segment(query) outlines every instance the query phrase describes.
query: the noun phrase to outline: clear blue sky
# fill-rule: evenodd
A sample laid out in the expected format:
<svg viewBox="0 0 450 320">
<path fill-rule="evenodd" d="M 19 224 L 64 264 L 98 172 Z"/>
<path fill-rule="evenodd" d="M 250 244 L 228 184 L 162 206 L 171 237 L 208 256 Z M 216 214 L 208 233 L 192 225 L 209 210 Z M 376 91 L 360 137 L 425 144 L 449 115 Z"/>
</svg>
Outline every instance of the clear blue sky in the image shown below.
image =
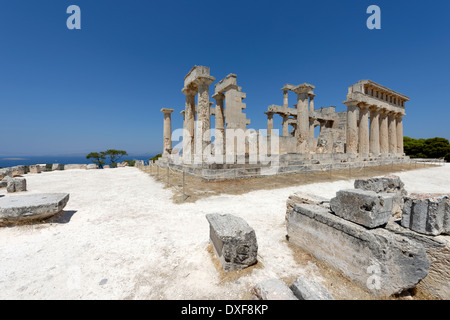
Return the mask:
<svg viewBox="0 0 450 320">
<path fill-rule="evenodd" d="M 247 117 L 252 120 L 250 128 L 266 129 L 266 117 L 263 113 L 269 104 L 282 104 L 282 87 L 285 83 L 298 84 L 306 82 L 316 85 L 316 107 L 335 105 L 338 111 L 342 110 L 348 86 L 362 79 L 370 79 L 410 97 L 404 121 L 404 134 L 416 138 L 443 137 L 450 138 L 449 114 L 450 68 L 450 1 L 363 0 L 273 1 L 196 1 L 28 0 L 24 1 L 3 1 L 0 10 L 0 103 L 1 125 L 0 156 L 85 153 L 113 148 L 126 150 L 130 153 L 158 153 L 162 148 L 162 107 L 174 108 L 173 129 L 183 126 L 180 111 L 184 108 L 183 77 L 195 65 L 209 66 L 217 82 L 231 72 L 237 74 L 239 84 L 247 94 Z M 68 30 L 66 9 L 71 3 L 81 7 L 82 30 Z M 381 7 L 382 30 L 368 30 L 366 9 L 371 3 Z M 274 125 L 279 128 L 282 120 L 277 117 Z M 296 98 L 290 95 L 290 105 Z"/>
</svg>

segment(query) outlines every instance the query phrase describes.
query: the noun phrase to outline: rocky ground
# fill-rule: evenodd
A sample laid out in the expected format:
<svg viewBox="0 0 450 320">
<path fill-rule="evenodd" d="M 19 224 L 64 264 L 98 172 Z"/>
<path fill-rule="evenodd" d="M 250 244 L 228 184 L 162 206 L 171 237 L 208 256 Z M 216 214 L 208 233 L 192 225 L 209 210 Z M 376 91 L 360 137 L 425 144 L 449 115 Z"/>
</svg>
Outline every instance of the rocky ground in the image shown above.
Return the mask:
<svg viewBox="0 0 450 320">
<path fill-rule="evenodd" d="M 250 299 L 250 290 L 257 282 L 270 278 L 282 278 L 289 286 L 299 275 L 320 282 L 338 299 L 371 299 L 366 292 L 316 260 L 310 255 L 294 247 L 286 241 L 285 215 L 287 198 L 294 192 L 302 191 L 330 198 L 340 189 L 353 188 L 353 180 L 343 174 L 340 180 L 283 186 L 278 181 L 273 188 L 250 188 L 255 182 L 247 182 L 238 194 L 223 194 L 213 189 L 214 195 L 184 202 L 174 201 L 174 195 L 179 189 L 167 188 L 163 183 L 135 167 L 99 170 L 69 170 L 26 175 L 28 193 L 65 192 L 70 193 L 70 199 L 63 213 L 45 222 L 0 228 L 0 299 Z M 259 247 L 257 264 L 245 270 L 228 274 L 222 272 L 209 243 L 209 226 L 205 216 L 209 213 L 229 213 L 243 218 L 255 229 Z M 408 192 L 450 192 L 450 164 L 442 167 L 423 168 L 399 173 Z M 0 189 L 0 195 L 6 195 L 6 189 Z M 419 294 L 411 298 L 425 298 Z"/>
</svg>

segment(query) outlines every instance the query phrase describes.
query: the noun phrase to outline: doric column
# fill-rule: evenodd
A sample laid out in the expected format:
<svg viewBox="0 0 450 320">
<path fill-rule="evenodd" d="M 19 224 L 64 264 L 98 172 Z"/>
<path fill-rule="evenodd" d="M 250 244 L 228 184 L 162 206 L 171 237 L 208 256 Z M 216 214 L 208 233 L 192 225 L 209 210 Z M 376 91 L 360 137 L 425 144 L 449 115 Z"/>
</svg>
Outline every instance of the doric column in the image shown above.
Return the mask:
<svg viewBox="0 0 450 320">
<path fill-rule="evenodd" d="M 182 91 L 185 95 L 184 125 L 183 138 L 183 155 L 185 159 L 190 161 L 190 157 L 194 154 L 195 128 L 195 99 L 196 91 L 191 89 L 183 89 Z"/>
<path fill-rule="evenodd" d="M 368 124 L 369 116 L 369 109 L 367 104 L 361 103 L 358 105 L 359 109 L 359 130 L 358 134 L 359 138 L 358 151 L 361 156 L 367 156 L 369 153 L 369 128 Z"/>
<path fill-rule="evenodd" d="M 315 94 L 311 93 L 307 96 L 309 96 L 309 111 L 312 112 L 314 111 L 314 100 Z"/>
<path fill-rule="evenodd" d="M 216 100 L 215 117 L 215 154 L 225 154 L 225 127 L 224 108 L 224 104 L 223 104 L 225 96 L 221 93 L 218 93 L 212 96 Z"/>
<path fill-rule="evenodd" d="M 379 136 L 380 144 L 380 153 L 383 155 L 387 155 L 389 152 L 389 142 L 388 119 L 387 110 L 385 109 L 380 109 L 380 138 Z"/>
<path fill-rule="evenodd" d="M 282 118 L 283 116 L 282 129 L 282 136 L 283 136 L 287 137 L 289 134 L 289 125 L 288 123 L 289 115 L 283 115 Z"/>
<path fill-rule="evenodd" d="M 215 80 L 208 77 L 203 77 L 196 80 L 198 87 L 198 99 L 197 122 L 196 153 L 198 156 L 202 155 L 202 160 L 205 161 L 210 155 L 207 151 L 208 145 L 209 147 L 211 143 L 210 128 L 210 112 L 209 89 L 209 85 Z"/>
<path fill-rule="evenodd" d="M 271 135 L 273 128 L 273 114 L 275 113 L 271 112 L 267 111 L 268 112 L 264 112 L 267 116 L 267 135 Z"/>
<path fill-rule="evenodd" d="M 346 135 L 346 153 L 353 154 L 357 154 L 357 142 L 358 138 L 357 123 L 357 119 L 356 115 L 358 102 L 353 100 L 354 101 L 350 101 L 344 102 L 347 106 L 347 112 Z"/>
<path fill-rule="evenodd" d="M 288 100 L 288 90 L 283 90 L 283 106 L 284 108 L 288 108 L 289 107 Z"/>
<path fill-rule="evenodd" d="M 394 112 L 389 112 L 388 115 L 388 125 L 389 135 L 388 133 L 389 139 L 389 153 L 394 154 L 398 153 L 397 152 L 397 132 L 396 117 L 396 113 Z"/>
<path fill-rule="evenodd" d="M 371 106 L 370 109 L 370 127 L 369 152 L 374 156 L 378 156 L 380 153 L 380 132 L 379 127 L 380 129 L 378 106 Z"/>
<path fill-rule="evenodd" d="M 401 155 L 405 154 L 404 153 L 403 142 L 403 123 L 402 119 L 404 115 L 403 113 L 397 113 L 396 123 L 396 127 L 397 145 L 397 153 Z"/>
<path fill-rule="evenodd" d="M 170 154 L 172 150 L 171 131 L 171 114 L 174 110 L 175 109 L 163 108 L 160 110 L 164 113 L 164 117 L 163 138 L 163 154 Z"/>
<path fill-rule="evenodd" d="M 310 85 L 304 84 L 296 87 L 292 90 L 297 94 L 297 127 L 296 131 L 297 143 L 297 153 L 309 153 L 309 149 L 308 145 L 309 135 L 310 130 L 309 127 L 309 117 L 308 98 L 308 94 L 314 87 Z"/>
<path fill-rule="evenodd" d="M 311 117 L 309 119 L 309 136 L 310 138 L 314 138 L 315 136 L 315 119 Z"/>
</svg>

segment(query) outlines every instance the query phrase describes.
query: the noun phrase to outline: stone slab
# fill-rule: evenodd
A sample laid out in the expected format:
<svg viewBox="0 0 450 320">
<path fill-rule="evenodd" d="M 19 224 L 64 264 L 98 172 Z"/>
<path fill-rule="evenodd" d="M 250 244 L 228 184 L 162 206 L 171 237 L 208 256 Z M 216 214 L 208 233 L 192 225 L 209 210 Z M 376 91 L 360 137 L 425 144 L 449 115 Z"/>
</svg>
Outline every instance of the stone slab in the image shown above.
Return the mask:
<svg viewBox="0 0 450 320">
<path fill-rule="evenodd" d="M 64 165 L 64 170 L 81 169 L 87 169 L 87 165 L 85 164 L 66 164 L 68 165 Z"/>
<path fill-rule="evenodd" d="M 41 173 L 41 167 L 37 165 L 30 165 L 29 168 L 29 172 L 33 174 L 36 173 Z"/>
<path fill-rule="evenodd" d="M 13 175 L 12 169 L 10 168 L 1 168 L 0 171 L 0 180 L 2 180 L 6 177 L 12 177 Z"/>
<path fill-rule="evenodd" d="M 317 282 L 312 280 L 300 277 L 290 286 L 290 288 L 294 295 L 300 300 L 334 300 L 333 296 L 329 292 L 324 286 Z"/>
<path fill-rule="evenodd" d="M 356 189 L 349 189 L 347 190 L 341 190 L 337 192 L 335 197 L 330 200 L 330 208 L 337 216 L 369 228 L 375 228 L 386 224 L 390 219 L 392 212 L 394 195 L 386 193 L 377 193 L 373 191 Z"/>
<path fill-rule="evenodd" d="M 207 214 L 206 217 L 210 225 L 210 237 L 216 254 L 223 268 L 226 272 L 245 268 L 257 263 L 257 254 L 258 246 L 255 231 L 248 225 L 246 221 L 241 218 L 228 214 L 223 215 L 219 214 Z"/>
<path fill-rule="evenodd" d="M 52 171 L 60 170 L 64 170 L 62 169 L 64 168 L 62 164 L 56 163 L 54 164 L 52 164 Z"/>
<path fill-rule="evenodd" d="M 420 233 L 435 236 L 441 234 L 450 234 L 450 194 L 414 193 L 404 197 L 404 203 L 401 224 L 404 227 Z"/>
<path fill-rule="evenodd" d="M 287 285 L 282 281 L 278 279 L 268 279 L 261 282 L 251 289 L 252 300 L 298 300 L 298 299 Z"/>
<path fill-rule="evenodd" d="M 403 196 L 407 195 L 407 192 L 404 187 L 404 183 L 401 181 L 400 177 L 393 175 L 387 175 L 389 176 L 376 177 L 361 179 L 355 179 L 354 186 L 356 189 L 369 190 L 379 193 L 391 193 L 395 194 L 393 201 L 393 208 L 392 217 L 395 219 L 401 219 L 401 216 L 404 202 L 403 201 Z"/>
<path fill-rule="evenodd" d="M 3 181 L 7 183 L 6 184 L 7 192 L 10 193 L 26 191 L 26 179 L 24 178 L 17 178 L 5 177 Z"/>
<path fill-rule="evenodd" d="M 402 236 L 381 228 L 368 229 L 332 214 L 326 209 L 315 205 L 302 204 L 295 206 L 288 214 L 286 223 L 289 242 L 310 253 L 319 260 L 326 263 L 336 270 L 340 271 L 351 280 L 376 296 L 387 297 L 414 287 L 427 275 L 430 263 L 424 248 L 421 244 Z"/>
<path fill-rule="evenodd" d="M 19 165 L 17 166 L 11 167 L 12 172 L 12 176 L 15 177 L 25 175 L 27 172 L 27 166 L 23 165 Z"/>
<path fill-rule="evenodd" d="M 69 199 L 69 194 L 65 193 L 48 193 L 46 194 L 38 194 L 20 195 L 4 197 L 0 198 L 0 224 L 8 224 L 22 221 L 47 218 L 56 214 L 62 211 L 66 205 Z"/>
<path fill-rule="evenodd" d="M 423 245 L 430 261 L 430 266 L 428 274 L 417 286 L 418 289 L 426 293 L 435 299 L 450 300 L 450 236 L 443 235 L 437 236 L 429 236 L 415 232 L 403 227 L 396 222 L 391 221 L 386 225 L 386 229 L 406 237 Z"/>
</svg>

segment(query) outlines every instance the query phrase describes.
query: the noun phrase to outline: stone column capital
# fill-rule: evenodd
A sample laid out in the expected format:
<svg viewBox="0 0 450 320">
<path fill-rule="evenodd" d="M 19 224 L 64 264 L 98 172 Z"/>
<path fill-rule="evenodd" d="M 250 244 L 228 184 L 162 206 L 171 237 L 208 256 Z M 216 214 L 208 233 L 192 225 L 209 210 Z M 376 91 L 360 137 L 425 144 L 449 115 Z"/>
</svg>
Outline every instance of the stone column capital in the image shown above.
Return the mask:
<svg viewBox="0 0 450 320">
<path fill-rule="evenodd" d="M 365 110 L 369 110 L 370 106 L 370 105 L 363 102 L 362 102 L 358 104 L 358 108 L 362 111 Z"/>
<path fill-rule="evenodd" d="M 307 84 L 306 83 L 297 86 L 292 89 L 296 94 L 301 95 L 305 95 L 307 96 L 313 92 L 311 91 L 315 88 L 313 85 Z"/>
<path fill-rule="evenodd" d="M 197 90 L 196 90 L 193 88 L 186 88 L 186 87 L 181 90 L 184 95 L 189 96 L 187 95 L 195 96 L 197 94 Z"/>
<path fill-rule="evenodd" d="M 356 100 L 345 100 L 347 101 L 343 101 L 343 105 L 344 104 L 348 107 L 358 107 L 358 105 L 360 102 Z"/>
<path fill-rule="evenodd" d="M 161 108 L 163 109 L 159 110 L 165 114 L 171 114 L 174 110 L 175 109 L 165 108 Z"/>
<path fill-rule="evenodd" d="M 214 93 L 216 94 L 212 95 L 212 98 L 216 100 L 217 101 L 223 101 L 225 99 L 225 95 L 222 93 Z"/>
<path fill-rule="evenodd" d="M 211 76 L 201 76 L 203 77 L 199 77 L 194 81 L 198 86 L 203 85 L 207 85 L 209 86 L 215 79 L 215 77 Z"/>
<path fill-rule="evenodd" d="M 369 108 L 370 111 L 376 113 L 374 112 L 379 113 L 380 113 L 380 109 L 381 110 L 379 106 L 377 105 L 370 105 Z"/>
<path fill-rule="evenodd" d="M 276 113 L 275 112 L 269 111 L 265 111 L 267 112 L 263 112 L 268 116 L 272 116 Z"/>
</svg>

